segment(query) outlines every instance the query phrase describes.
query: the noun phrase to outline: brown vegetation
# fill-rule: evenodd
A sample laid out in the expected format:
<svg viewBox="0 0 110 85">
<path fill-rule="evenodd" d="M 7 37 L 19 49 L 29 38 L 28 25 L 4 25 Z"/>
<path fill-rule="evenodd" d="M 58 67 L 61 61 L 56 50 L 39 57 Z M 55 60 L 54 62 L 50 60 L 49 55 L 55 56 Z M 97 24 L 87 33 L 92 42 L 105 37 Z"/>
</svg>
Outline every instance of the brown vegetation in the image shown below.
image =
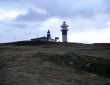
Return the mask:
<svg viewBox="0 0 110 85">
<path fill-rule="evenodd" d="M 105 59 L 104 62 L 107 58 L 108 61 L 110 58 L 110 49 L 107 49 L 97 48 L 93 46 L 85 45 L 68 45 L 54 45 L 50 44 L 52 45 L 32 45 L 34 46 L 28 45 L 24 46 L 8 45 L 1 45 L 0 48 L 0 85 L 110 85 L 110 80 L 108 77 L 96 74 L 86 71 L 82 69 L 79 69 L 73 66 L 72 67 L 65 64 L 65 60 L 60 63 L 57 63 L 50 59 L 51 58 L 57 58 L 59 60 L 61 59 L 64 58 L 65 54 L 67 54 L 71 52 L 77 54 L 87 61 L 91 61 L 95 62 L 95 58 L 101 58 Z M 103 62 L 101 59 L 99 62 Z M 88 57 L 89 55 L 90 57 L 90 58 Z M 91 57 L 94 56 L 94 58 Z M 81 61 L 81 62 L 85 63 L 82 61 Z M 61 57 L 63 58 L 59 58 L 60 57 Z M 80 65 L 79 63 L 78 65 Z"/>
</svg>

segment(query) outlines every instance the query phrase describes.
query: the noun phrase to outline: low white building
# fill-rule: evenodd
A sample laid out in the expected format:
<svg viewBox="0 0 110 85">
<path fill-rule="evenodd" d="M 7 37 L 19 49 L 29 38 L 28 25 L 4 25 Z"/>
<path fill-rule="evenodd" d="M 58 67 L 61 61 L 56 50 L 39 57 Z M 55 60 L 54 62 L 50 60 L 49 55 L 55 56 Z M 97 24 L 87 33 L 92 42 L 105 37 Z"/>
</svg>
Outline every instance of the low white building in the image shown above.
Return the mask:
<svg viewBox="0 0 110 85">
<path fill-rule="evenodd" d="M 56 39 L 52 39 L 50 33 L 49 29 L 47 32 L 47 37 L 43 36 L 45 37 L 40 37 L 31 39 L 31 41 L 39 41 L 52 42 L 56 42 Z M 59 38 L 58 37 L 58 39 L 59 39 Z"/>
</svg>

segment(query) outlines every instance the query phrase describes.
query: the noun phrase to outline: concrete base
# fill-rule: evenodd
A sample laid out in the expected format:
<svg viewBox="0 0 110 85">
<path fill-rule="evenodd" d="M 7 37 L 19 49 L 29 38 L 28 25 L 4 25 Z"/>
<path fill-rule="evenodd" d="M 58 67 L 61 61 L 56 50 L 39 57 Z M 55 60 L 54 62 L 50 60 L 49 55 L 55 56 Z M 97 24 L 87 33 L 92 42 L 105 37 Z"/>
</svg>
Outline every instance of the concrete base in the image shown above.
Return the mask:
<svg viewBox="0 0 110 85">
<path fill-rule="evenodd" d="M 67 42 L 67 35 L 62 35 L 62 42 Z"/>
</svg>

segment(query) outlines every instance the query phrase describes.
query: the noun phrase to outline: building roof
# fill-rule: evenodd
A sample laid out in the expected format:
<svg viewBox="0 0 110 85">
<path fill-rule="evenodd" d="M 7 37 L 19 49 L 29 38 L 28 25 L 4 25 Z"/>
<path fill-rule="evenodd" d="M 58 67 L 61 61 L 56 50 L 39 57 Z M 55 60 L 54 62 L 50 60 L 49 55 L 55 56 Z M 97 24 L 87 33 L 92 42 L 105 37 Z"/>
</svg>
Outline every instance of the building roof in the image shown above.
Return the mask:
<svg viewBox="0 0 110 85">
<path fill-rule="evenodd" d="M 34 39 L 48 39 L 48 38 L 44 36 L 45 37 L 33 38 Z"/>
</svg>

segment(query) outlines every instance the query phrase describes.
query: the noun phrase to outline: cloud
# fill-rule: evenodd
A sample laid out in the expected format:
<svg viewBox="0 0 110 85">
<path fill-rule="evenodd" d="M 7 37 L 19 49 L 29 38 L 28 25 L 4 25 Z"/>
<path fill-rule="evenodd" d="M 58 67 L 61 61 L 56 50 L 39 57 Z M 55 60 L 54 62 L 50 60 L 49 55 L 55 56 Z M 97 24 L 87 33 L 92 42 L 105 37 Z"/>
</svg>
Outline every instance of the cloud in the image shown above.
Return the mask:
<svg viewBox="0 0 110 85">
<path fill-rule="evenodd" d="M 79 32 L 75 32 L 71 34 L 68 36 L 70 42 L 71 41 L 77 42 L 88 43 L 100 43 L 98 42 L 103 43 L 109 43 L 110 42 L 110 38 L 109 33 L 110 35 L 110 28 L 106 28 L 101 30 L 93 29 L 88 31 L 87 29 L 87 31 Z"/>
<path fill-rule="evenodd" d="M 45 13 L 45 11 L 40 10 L 40 9 L 36 11 L 37 10 L 29 9 L 29 11 L 25 14 L 21 14 L 18 16 L 17 16 L 16 20 L 21 21 L 40 21 L 48 19 L 49 16 Z"/>
<path fill-rule="evenodd" d="M 90 18 L 97 15 L 101 13 L 106 13 L 104 12 L 108 13 L 109 12 L 105 11 L 107 8 L 107 6 L 102 4 L 108 4 L 103 0 L 88 0 L 90 1 L 86 0 L 76 0 L 78 1 L 74 0 L 54 0 L 50 1 L 52 0 L 48 0 L 42 1 L 44 0 L 36 1 L 38 0 L 34 1 L 34 5 L 37 5 L 35 6 L 43 9 L 47 12 L 51 14 L 53 16 L 64 17 L 62 18 L 67 17 L 75 17 L 80 16 L 86 18 Z"/>
<path fill-rule="evenodd" d="M 50 29 L 51 32 L 53 37 L 56 36 L 60 36 L 61 39 L 61 35 L 60 26 L 61 25 L 63 20 L 67 21 L 67 23 L 69 26 L 69 31 L 68 35 L 69 37 L 69 41 L 88 42 L 94 42 L 109 41 L 109 35 L 106 35 L 107 32 L 101 30 L 106 30 L 110 28 L 110 8 L 110 0 L 0 0 L 0 33 L 3 37 L 4 36 L 2 40 L 5 41 L 12 40 L 13 35 L 19 36 L 18 40 L 28 39 L 34 37 L 36 37 L 37 33 L 40 36 L 44 36 L 45 33 L 46 35 L 46 30 Z M 101 36 L 102 38 L 99 37 Z M 9 39 L 7 38 L 10 37 Z"/>
<path fill-rule="evenodd" d="M 90 1 L 86 0 L 76 0 L 78 1 L 74 0 L 44 0 L 46 1 L 42 0 L 2 0 L 0 1 L 2 4 L 0 4 L 1 5 L 3 4 L 3 7 L 6 8 L 16 9 L 17 10 L 28 11 L 29 10 L 29 12 L 29 13 L 31 12 L 35 12 L 37 15 L 38 16 L 40 15 L 38 14 L 33 10 L 30 10 L 29 9 L 31 8 L 34 9 L 32 8 L 37 9 L 41 9 L 43 10 L 50 15 L 54 17 L 66 18 L 71 17 L 78 17 L 76 16 L 80 17 L 79 16 L 86 18 L 90 18 L 100 14 L 104 14 L 102 13 L 108 14 L 110 13 L 109 6 L 110 1 L 108 0 L 88 0 Z M 7 2 L 8 4 L 5 3 Z M 13 3 L 13 7 L 12 5 Z M 22 14 L 21 16 L 23 16 Z"/>
<path fill-rule="evenodd" d="M 104 0 L 82 0 L 84 1 L 80 0 L 75 1 L 77 0 L 44 0 L 46 1 L 42 0 L 2 0 L 0 1 L 2 4 L 0 4 L 1 5 L 3 4 L 4 9 L 5 8 L 9 8 L 13 9 L 22 10 L 24 11 L 24 9 L 27 10 L 31 8 L 36 8 L 34 7 L 45 10 L 48 13 L 52 16 L 63 17 L 63 18 L 66 17 L 74 17 L 72 16 L 77 17 L 75 16 L 88 17 L 93 16 L 98 13 L 99 13 L 99 14 L 104 12 L 107 7 L 108 5 L 109 7 L 108 3 L 110 3 L 106 0 L 106 1 Z M 7 2 L 8 4 L 5 3 Z M 107 2 L 108 2 L 107 4 L 106 2 Z M 13 3 L 13 7 L 12 5 Z M 30 11 L 32 11 L 31 9 Z"/>
<path fill-rule="evenodd" d="M 0 20 L 9 20 L 14 18 L 18 16 L 19 14 L 19 12 L 14 10 L 5 10 L 1 8 L 0 9 Z"/>
</svg>

